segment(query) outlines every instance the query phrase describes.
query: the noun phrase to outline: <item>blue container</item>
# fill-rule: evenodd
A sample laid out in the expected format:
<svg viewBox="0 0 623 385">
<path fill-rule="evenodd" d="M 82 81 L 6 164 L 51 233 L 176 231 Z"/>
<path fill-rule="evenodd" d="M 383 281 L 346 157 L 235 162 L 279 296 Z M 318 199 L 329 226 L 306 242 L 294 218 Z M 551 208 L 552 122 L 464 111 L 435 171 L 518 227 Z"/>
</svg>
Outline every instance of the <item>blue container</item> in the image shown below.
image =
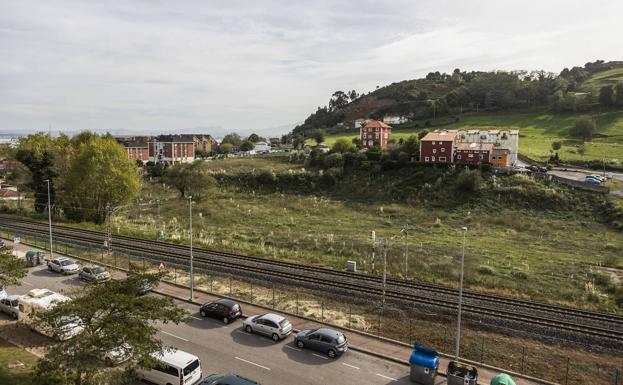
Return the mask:
<svg viewBox="0 0 623 385">
<path fill-rule="evenodd" d="M 419 343 L 414 343 L 414 350 L 411 354 L 409 360 L 411 370 L 410 377 L 413 382 L 423 385 L 434 385 L 439 363 L 438 352 L 434 350 L 422 347 Z"/>
</svg>

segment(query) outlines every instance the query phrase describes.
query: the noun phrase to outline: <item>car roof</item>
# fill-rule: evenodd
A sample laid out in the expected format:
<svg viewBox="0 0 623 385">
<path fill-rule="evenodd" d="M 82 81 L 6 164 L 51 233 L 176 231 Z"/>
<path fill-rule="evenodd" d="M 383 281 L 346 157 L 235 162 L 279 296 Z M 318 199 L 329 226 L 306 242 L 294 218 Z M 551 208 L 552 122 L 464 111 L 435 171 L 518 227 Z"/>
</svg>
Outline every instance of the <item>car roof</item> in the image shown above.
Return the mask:
<svg viewBox="0 0 623 385">
<path fill-rule="evenodd" d="M 234 301 L 229 299 L 222 299 L 212 302 L 215 303 L 221 304 L 231 307 L 238 304 Z"/>
<path fill-rule="evenodd" d="M 153 357 L 165 363 L 176 366 L 180 368 L 184 368 L 193 361 L 198 359 L 198 357 L 192 354 L 180 350 L 174 349 L 169 351 L 165 351 L 158 353 L 153 354 Z"/>
<path fill-rule="evenodd" d="M 267 313 L 263 315 L 261 315 L 257 318 L 265 319 L 278 323 L 286 319 L 284 318 L 286 317 L 272 313 Z"/>
<path fill-rule="evenodd" d="M 18 300 L 20 297 L 20 295 L 8 295 L 10 296 L 6 297 L 7 299 L 12 300 Z"/>
<path fill-rule="evenodd" d="M 336 337 L 336 338 L 342 334 L 342 333 L 336 330 L 327 328 L 320 328 L 316 330 L 315 333 L 319 333 L 323 335 L 334 337 Z"/>
<path fill-rule="evenodd" d="M 58 258 L 54 258 L 58 261 L 69 260 L 71 261 L 71 259 L 67 257 L 56 257 Z"/>
</svg>

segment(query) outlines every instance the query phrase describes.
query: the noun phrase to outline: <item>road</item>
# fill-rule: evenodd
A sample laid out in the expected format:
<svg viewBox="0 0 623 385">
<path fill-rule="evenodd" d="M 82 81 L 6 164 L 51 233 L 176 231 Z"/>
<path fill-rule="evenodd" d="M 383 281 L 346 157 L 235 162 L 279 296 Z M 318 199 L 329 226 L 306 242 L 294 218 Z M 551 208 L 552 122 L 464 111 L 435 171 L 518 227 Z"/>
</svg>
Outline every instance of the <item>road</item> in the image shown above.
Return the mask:
<svg viewBox="0 0 623 385">
<path fill-rule="evenodd" d="M 226 373 L 233 372 L 255 380 L 265 385 L 318 384 L 337 383 L 346 385 L 365 384 L 375 385 L 390 384 L 411 384 L 408 378 L 408 370 L 406 366 L 373 357 L 359 352 L 349 351 L 339 358 L 334 360 L 312 351 L 297 349 L 293 343 L 293 336 L 279 343 L 274 343 L 269 338 L 248 334 L 241 329 L 242 322 L 238 320 L 229 325 L 224 325 L 210 319 L 202 319 L 198 314 L 198 307 L 184 302 L 177 303 L 190 313 L 191 317 L 186 323 L 159 325 L 161 332 L 159 336 L 165 344 L 195 354 L 201 358 L 204 377 L 213 373 Z M 8 294 L 23 294 L 34 288 L 46 288 L 61 292 L 81 288 L 82 282 L 75 276 L 63 276 L 49 271 L 43 266 L 31 269 L 21 286 L 7 288 Z M 438 384 L 444 383 L 446 378 L 438 377 Z M 4 319 L 9 318 L 4 315 L 0 315 Z"/>
</svg>

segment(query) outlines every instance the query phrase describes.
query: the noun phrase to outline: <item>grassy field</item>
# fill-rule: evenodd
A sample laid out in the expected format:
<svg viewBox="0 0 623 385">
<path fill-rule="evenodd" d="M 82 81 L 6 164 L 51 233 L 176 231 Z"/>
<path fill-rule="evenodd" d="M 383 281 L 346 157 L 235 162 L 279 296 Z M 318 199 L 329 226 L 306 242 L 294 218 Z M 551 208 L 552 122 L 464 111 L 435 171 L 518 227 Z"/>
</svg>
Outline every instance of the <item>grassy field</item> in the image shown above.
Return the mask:
<svg viewBox="0 0 623 385">
<path fill-rule="evenodd" d="M 562 160 L 602 160 L 605 156 L 609 161 L 621 164 L 623 160 L 623 111 L 592 114 L 596 117 L 598 134 L 592 141 L 585 143 L 585 154 L 581 156 L 578 150 L 579 141 L 570 139 L 567 132 L 573 126 L 575 118 L 580 114 L 544 112 L 510 113 L 489 113 L 464 115 L 458 123 L 441 117 L 437 122 L 431 121 L 435 127 L 426 128 L 427 130 L 440 129 L 471 129 L 480 128 L 487 129 L 494 128 L 498 129 L 505 128 L 520 130 L 520 153 L 537 160 L 547 160 L 551 154 L 550 152 L 552 141 L 562 141 L 563 145 L 559 153 Z M 392 137 L 397 140 L 421 132 L 424 128 L 406 127 L 393 130 Z M 326 143 L 331 145 L 339 138 L 351 139 L 357 137 L 359 132 L 352 132 L 327 136 Z M 423 122 L 417 123 L 423 127 Z"/>
<path fill-rule="evenodd" d="M 582 83 L 581 89 L 592 92 L 597 95 L 601 87 L 608 85 L 614 86 L 617 82 L 623 82 L 623 68 L 616 68 L 604 71 L 593 74 L 589 79 Z"/>
<path fill-rule="evenodd" d="M 0 339 L 0 384 L 23 385 L 29 385 L 35 383 L 32 372 L 37 361 L 37 357 L 27 352 L 23 349 L 9 343 L 4 340 Z M 9 364 L 18 362 L 18 361 L 24 364 L 24 368 L 8 368 Z"/>
</svg>

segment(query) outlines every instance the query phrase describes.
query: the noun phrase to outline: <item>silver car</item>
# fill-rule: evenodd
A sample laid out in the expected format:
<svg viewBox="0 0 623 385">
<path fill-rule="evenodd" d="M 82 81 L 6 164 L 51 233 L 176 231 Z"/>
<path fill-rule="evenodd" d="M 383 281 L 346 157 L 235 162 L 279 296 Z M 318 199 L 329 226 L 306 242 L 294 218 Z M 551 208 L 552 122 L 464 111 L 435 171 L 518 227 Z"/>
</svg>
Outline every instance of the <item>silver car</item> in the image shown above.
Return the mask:
<svg viewBox="0 0 623 385">
<path fill-rule="evenodd" d="M 74 274 L 79 272 L 79 265 L 72 260 L 68 258 L 64 257 L 60 257 L 58 258 L 52 259 L 47 262 L 49 270 L 64 274 Z"/>
<path fill-rule="evenodd" d="M 11 295 L 4 298 L 0 299 L 0 311 L 1 311 L 10 315 L 15 319 L 18 319 L 19 315 L 19 295 Z"/>
<path fill-rule="evenodd" d="M 96 283 L 108 281 L 112 278 L 110 274 L 104 267 L 98 266 L 86 266 L 79 272 L 79 277 L 86 281 L 98 282 Z"/>
<path fill-rule="evenodd" d="M 282 316 L 276 314 L 269 313 L 261 315 L 248 317 L 243 323 L 245 331 L 249 333 L 257 333 L 269 336 L 276 342 L 287 337 L 292 331 L 292 326 L 290 322 Z"/>
</svg>

